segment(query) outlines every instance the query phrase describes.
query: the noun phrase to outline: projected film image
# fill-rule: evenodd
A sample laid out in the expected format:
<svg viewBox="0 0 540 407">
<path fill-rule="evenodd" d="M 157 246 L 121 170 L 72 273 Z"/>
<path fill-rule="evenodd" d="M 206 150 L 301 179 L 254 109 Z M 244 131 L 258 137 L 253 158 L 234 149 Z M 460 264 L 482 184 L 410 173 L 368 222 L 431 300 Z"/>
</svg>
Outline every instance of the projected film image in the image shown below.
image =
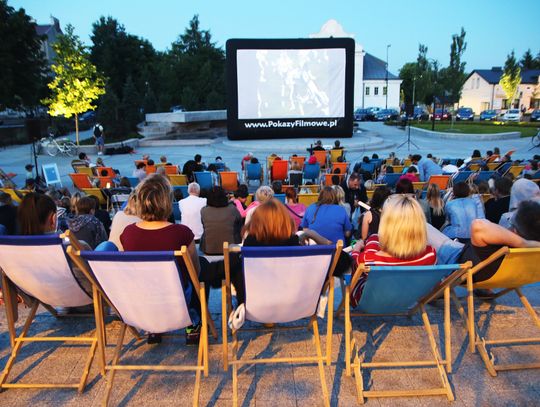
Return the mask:
<svg viewBox="0 0 540 407">
<path fill-rule="evenodd" d="M 336 48 L 320 49 L 238 49 L 237 56 L 238 120 L 275 118 L 339 118 L 345 116 L 345 80 L 346 58 L 345 49 Z"/>
</svg>

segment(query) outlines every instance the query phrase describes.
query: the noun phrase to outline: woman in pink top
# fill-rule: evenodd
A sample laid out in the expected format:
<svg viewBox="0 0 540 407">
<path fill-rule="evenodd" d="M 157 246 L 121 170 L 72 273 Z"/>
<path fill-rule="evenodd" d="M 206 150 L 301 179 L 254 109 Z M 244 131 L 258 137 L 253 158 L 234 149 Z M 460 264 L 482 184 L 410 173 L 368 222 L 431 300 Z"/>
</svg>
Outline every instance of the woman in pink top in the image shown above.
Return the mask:
<svg viewBox="0 0 540 407">
<path fill-rule="evenodd" d="M 288 188 L 286 191 L 286 206 L 289 211 L 289 213 L 295 224 L 297 231 L 306 210 L 305 204 L 298 203 L 298 198 L 297 193 L 295 188 Z"/>
</svg>

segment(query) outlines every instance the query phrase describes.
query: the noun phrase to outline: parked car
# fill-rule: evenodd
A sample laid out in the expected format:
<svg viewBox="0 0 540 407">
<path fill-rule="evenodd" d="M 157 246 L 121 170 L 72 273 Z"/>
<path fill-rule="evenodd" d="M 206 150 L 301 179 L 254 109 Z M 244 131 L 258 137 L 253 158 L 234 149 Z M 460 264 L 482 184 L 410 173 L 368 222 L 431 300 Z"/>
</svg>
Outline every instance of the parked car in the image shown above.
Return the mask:
<svg viewBox="0 0 540 407">
<path fill-rule="evenodd" d="M 445 108 L 444 111 L 440 108 L 436 108 L 434 114 L 434 119 L 437 120 L 451 120 L 451 114 Z"/>
<path fill-rule="evenodd" d="M 356 109 L 354 112 L 354 120 L 357 121 L 366 121 L 373 120 L 373 114 L 367 109 Z"/>
<path fill-rule="evenodd" d="M 497 120 L 498 115 L 497 114 L 496 110 L 485 110 L 481 112 L 479 118 L 480 121 L 488 121 Z"/>
<path fill-rule="evenodd" d="M 399 118 L 399 112 L 395 109 L 383 109 L 381 110 L 375 114 L 375 120 L 379 121 L 396 120 Z"/>
<path fill-rule="evenodd" d="M 473 121 L 474 119 L 474 113 L 472 109 L 467 107 L 462 107 L 457 110 L 456 116 L 456 120 L 468 120 Z"/>
<path fill-rule="evenodd" d="M 502 116 L 502 120 L 505 121 L 514 121 L 518 122 L 521 121 L 522 117 L 521 111 L 518 109 L 508 109 L 506 113 Z"/>
<path fill-rule="evenodd" d="M 414 108 L 414 110 L 412 118 L 415 120 L 429 120 L 429 113 L 426 108 L 418 106 Z"/>
<path fill-rule="evenodd" d="M 376 117 L 375 117 L 378 112 L 382 110 L 381 108 L 377 107 L 368 107 L 367 109 L 370 115 L 370 117 L 366 120 L 374 121 L 372 120 L 376 120 Z"/>
<path fill-rule="evenodd" d="M 81 122 L 90 122 L 95 121 L 96 117 L 96 115 L 95 111 L 88 111 L 80 115 L 79 120 Z"/>
<path fill-rule="evenodd" d="M 540 109 L 534 109 L 530 116 L 530 121 L 540 121 Z"/>
</svg>

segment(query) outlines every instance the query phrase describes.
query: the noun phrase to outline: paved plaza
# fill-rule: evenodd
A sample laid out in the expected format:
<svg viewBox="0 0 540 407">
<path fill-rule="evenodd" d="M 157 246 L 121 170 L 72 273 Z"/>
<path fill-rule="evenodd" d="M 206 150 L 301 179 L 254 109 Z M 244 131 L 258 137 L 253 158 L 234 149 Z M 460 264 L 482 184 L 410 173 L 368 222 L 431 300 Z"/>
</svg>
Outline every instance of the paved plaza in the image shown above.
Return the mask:
<svg viewBox="0 0 540 407">
<path fill-rule="evenodd" d="M 465 327 L 456 310 L 452 307 L 452 331 L 453 372 L 449 378 L 456 400 L 453 404 L 441 396 L 367 400 L 367 405 L 398 406 L 448 405 L 457 406 L 534 406 L 540 404 L 540 370 L 504 371 L 494 378 L 488 374 L 479 355 L 469 353 Z M 239 379 L 239 397 L 243 406 L 300 406 L 323 405 L 316 365 L 280 365 L 241 367 Z M 133 160 L 145 153 L 156 159 L 164 153 L 170 162 L 182 164 L 199 152 L 207 163 L 220 154 L 232 170 L 240 171 L 240 159 L 249 151 L 262 158 L 273 152 L 287 156 L 292 153 L 303 154 L 311 139 L 264 141 L 228 141 L 224 137 L 211 140 L 190 140 L 140 147 L 134 155 L 104 156 L 105 163 L 131 176 Z M 429 344 L 423 330 L 421 317 L 395 319 L 385 318 L 357 319 L 353 323 L 361 359 L 374 361 L 403 360 L 429 357 Z M 171 405 L 190 405 L 195 381 L 194 373 L 165 373 L 153 374 L 119 372 L 116 379 L 110 404 L 124 406 Z M 78 380 L 87 350 L 75 346 L 51 347 L 47 344 L 34 343 L 24 347 L 11 375 L 11 379 L 25 376 L 20 380 L 45 380 L 62 383 Z M 92 367 L 86 391 L 80 395 L 74 390 L 48 390 L 10 389 L 0 393 L 0 406 L 100 406 L 106 383 L 100 378 L 96 362 Z M 506 336 L 538 336 L 537 331 L 515 294 L 490 302 L 478 302 L 481 329 L 496 338 Z M 223 372 L 221 358 L 221 290 L 212 290 L 210 296 L 210 311 L 218 329 L 218 340 L 210 338 L 210 376 L 201 380 L 200 405 L 232 405 L 232 385 L 231 372 Z M 503 151 L 515 149 L 514 158 L 526 158 L 540 153 L 540 148 L 529 152 L 530 139 L 478 141 L 459 141 L 415 135 L 412 139 L 420 148 L 411 147 L 411 152 L 430 153 L 438 157 L 468 157 L 476 147 L 483 152 L 496 146 Z M 375 152 L 384 157 L 394 150 L 400 157 L 408 154 L 406 146 L 397 151 L 397 146 L 406 140 L 406 132 L 377 123 L 361 123 L 360 130 L 352 139 L 343 139 L 342 143 L 348 150 L 347 161 L 356 161 Z M 240 354 L 260 357 L 293 356 L 306 351 L 311 344 L 311 335 L 302 330 L 240 335 Z M 334 330 L 332 366 L 324 367 L 332 406 L 357 406 L 353 379 L 345 375 L 343 321 L 337 319 Z M 145 341 L 137 342 L 128 334 L 125 341 L 130 344 L 125 360 L 141 363 L 156 363 L 195 362 L 197 348 L 184 346 L 183 333 L 177 338 L 165 338 L 162 345 L 146 345 Z M 433 369 L 414 368 L 404 372 L 388 369 L 364 373 L 364 381 L 372 389 L 435 387 L 439 385 L 437 372 Z M 92 318 L 77 318 L 55 319 L 41 307 L 32 331 L 47 335 L 75 334 L 92 335 L 94 327 Z M 23 185 L 24 165 L 32 161 L 29 146 L 15 146 L 0 150 L 0 166 L 4 171 L 17 173 L 16 184 Z M 497 362 L 540 361 L 540 346 L 517 346 L 511 354 L 507 348 L 496 348 Z M 10 351 L 5 314 L 0 310 L 0 370 L 4 367 Z M 64 185 L 72 188 L 68 176 L 71 158 L 40 155 L 39 164 L 54 162 L 58 164 Z M 443 326 L 443 301 L 437 301 L 427 308 L 436 336 Z M 536 310 L 540 312 L 540 286 L 536 285 L 523 290 Z M 110 317 L 107 326 L 107 333 L 110 343 L 114 344 L 121 325 Z M 20 306 L 19 328 L 28 311 Z M 325 324 L 321 323 L 323 345 L 326 340 Z M 108 360 L 112 357 L 113 349 L 110 345 L 107 351 Z M 340 299 L 340 291 L 336 289 L 336 306 Z M 322 144 L 332 144 L 334 140 L 325 139 Z"/>
</svg>

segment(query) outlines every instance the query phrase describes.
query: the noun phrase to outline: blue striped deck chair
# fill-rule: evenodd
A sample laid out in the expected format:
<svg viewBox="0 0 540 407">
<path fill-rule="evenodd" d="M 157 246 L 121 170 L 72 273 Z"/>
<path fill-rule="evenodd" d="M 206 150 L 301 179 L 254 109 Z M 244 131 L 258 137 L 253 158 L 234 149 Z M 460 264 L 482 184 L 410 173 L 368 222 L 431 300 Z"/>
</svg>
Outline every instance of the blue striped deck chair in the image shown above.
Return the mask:
<svg viewBox="0 0 540 407">
<path fill-rule="evenodd" d="M 60 316 L 54 307 L 78 307 L 92 304 L 92 297 L 84 291 L 74 275 L 64 249 L 62 236 L 54 235 L 36 235 L 34 236 L 0 236 L 0 265 L 8 329 L 12 351 L 0 377 L 0 389 L 11 388 L 74 388 L 80 392 L 84 390 L 98 343 L 97 331 L 93 336 L 84 337 L 72 336 L 27 336 L 40 304 L 56 317 Z M 20 350 L 25 343 L 38 342 L 60 342 L 90 345 L 88 353 L 79 382 L 71 384 L 46 383 L 8 382 L 8 377 Z M 18 337 L 14 326 L 18 318 L 17 305 L 17 293 L 31 309 Z M 100 364 L 100 371 L 104 375 L 104 364 Z M 73 243 L 80 246 L 75 238 Z"/>
<path fill-rule="evenodd" d="M 472 175 L 475 174 L 473 171 L 460 171 L 456 173 L 455 173 L 453 177 L 452 181 L 454 185 L 459 182 L 467 182 Z"/>
<path fill-rule="evenodd" d="M 173 190 L 178 190 L 182 191 L 183 196 L 184 198 L 188 197 L 188 186 L 186 185 L 174 185 L 176 186 L 172 186 Z"/>
<path fill-rule="evenodd" d="M 213 183 L 212 176 L 211 172 L 207 171 L 203 171 L 199 172 L 195 171 L 196 172 L 193 172 L 195 179 L 195 183 L 196 181 L 199 185 L 201 189 L 211 190 L 213 187 Z"/>
<path fill-rule="evenodd" d="M 362 162 L 360 166 L 363 170 L 368 172 L 372 174 L 376 171 L 376 164 L 371 162 L 368 163 Z"/>
<path fill-rule="evenodd" d="M 318 183 L 318 182 L 320 175 L 320 165 L 319 163 L 311 164 L 306 163 L 304 166 L 303 176 L 305 184 L 305 180 L 310 180 L 314 183 Z"/>
<path fill-rule="evenodd" d="M 451 372 L 450 304 L 450 287 L 466 273 L 471 264 L 462 265 L 414 266 L 376 266 L 366 267 L 361 263 L 351 281 L 346 281 L 344 301 L 338 309 L 338 313 L 344 306 L 345 314 L 345 342 L 346 376 L 354 374 L 358 400 L 362 404 L 365 398 L 374 397 L 386 397 L 432 395 L 446 395 L 449 401 L 455 400 L 446 372 Z M 352 334 L 352 316 L 372 317 L 377 316 L 410 316 L 420 312 L 429 341 L 433 359 L 428 360 L 377 362 L 368 362 L 360 361 L 359 348 Z M 395 390 L 365 390 L 363 382 L 362 369 L 419 367 L 420 366 L 432 366 L 438 370 L 442 386 L 438 388 Z M 425 307 L 428 302 L 440 296 L 444 294 L 444 330 L 445 358 L 441 358 Z M 350 304 L 351 287 L 355 287 L 362 272 L 367 272 L 368 276 L 358 305 L 352 313 Z"/>
<path fill-rule="evenodd" d="M 487 182 L 495 173 L 495 171 L 479 171 L 474 178 L 474 183 L 477 184 L 481 182 Z"/>
<path fill-rule="evenodd" d="M 254 180 L 259 182 L 262 186 L 263 178 L 263 171 L 262 164 L 260 163 L 247 163 L 245 166 L 245 181 L 249 186 L 249 182 Z"/>
<path fill-rule="evenodd" d="M 389 188 L 394 189 L 398 181 L 402 174 L 400 173 L 391 173 L 389 174 L 385 174 L 385 175 L 382 182 Z"/>
<path fill-rule="evenodd" d="M 506 162 L 500 165 L 496 170 L 500 175 L 504 175 L 509 169 L 512 165 L 513 164 L 510 160 L 509 162 Z"/>
<path fill-rule="evenodd" d="M 383 160 L 381 159 L 370 159 L 370 163 L 373 163 L 375 166 L 376 170 L 377 170 L 382 166 Z"/>
<path fill-rule="evenodd" d="M 225 279 L 222 283 L 222 312 L 223 366 L 226 371 L 231 364 L 233 379 L 233 405 L 238 405 L 238 370 L 241 365 L 263 363 L 317 363 L 325 406 L 331 406 L 325 378 L 324 363 L 330 364 L 332 342 L 333 318 L 334 282 L 333 273 L 342 248 L 341 239 L 336 245 L 321 246 L 241 247 L 224 242 Z M 315 352 L 293 357 L 238 359 L 238 331 L 248 331 L 240 325 L 232 325 L 232 359 L 229 358 L 227 321 L 231 310 L 233 317 L 243 312 L 246 320 L 261 323 L 281 324 L 309 319 L 308 327 L 313 330 L 314 348 Z M 231 280 L 230 253 L 240 253 L 245 292 L 245 303 L 233 310 L 231 298 Z M 321 345 L 317 317 L 321 293 L 328 293 L 328 309 L 326 351 L 324 355 Z M 272 328 L 287 329 L 286 325 Z"/>
<path fill-rule="evenodd" d="M 497 290 L 494 299 L 510 293 L 516 293 L 521 301 L 525 309 L 539 330 L 540 328 L 540 316 L 530 303 L 521 289 L 526 286 L 540 283 L 540 248 L 513 248 L 503 247 L 487 259 L 479 263 L 468 271 L 464 279 L 467 283 L 467 315 L 453 289 L 451 293 L 452 298 L 461 316 L 466 323 L 469 333 L 469 348 L 473 353 L 477 348 L 490 376 L 497 376 L 497 372 L 501 371 L 536 368 L 540 370 L 540 362 L 537 358 L 535 362 L 523 363 L 496 363 L 496 358 L 490 350 L 499 346 L 507 347 L 529 345 L 540 342 L 540 337 L 535 337 L 503 338 L 498 334 L 496 340 L 488 339 L 480 333 L 475 318 L 474 289 L 484 289 Z M 489 264 L 502 258 L 502 261 L 495 274 L 488 279 L 480 282 L 473 282 L 473 276 Z M 512 320 L 518 331 L 520 321 Z M 485 323 L 493 318 L 486 316 Z M 526 350 L 521 348 L 519 352 L 525 354 Z M 487 327 L 483 326 L 483 332 L 487 332 Z M 532 346 L 526 346 L 532 350 Z"/>
<path fill-rule="evenodd" d="M 131 187 L 133 187 L 133 188 L 137 186 L 139 182 L 139 178 L 135 177 L 125 177 L 127 178 L 129 182 Z"/>
<path fill-rule="evenodd" d="M 203 283 L 199 283 L 196 271 L 185 245 L 179 251 L 149 252 L 112 252 L 76 251 L 71 246 L 66 250 L 74 262 L 87 273 L 92 282 L 95 303 L 109 302 L 122 322 L 113 360 L 105 368 L 108 373 L 103 405 L 108 405 L 114 381 L 115 373 L 119 371 L 170 371 L 174 372 L 185 371 L 194 371 L 196 375 L 195 388 L 193 396 L 193 405 L 198 406 L 201 373 L 208 377 L 208 328 L 215 332 L 209 316 Z M 120 360 L 127 328 L 150 333 L 166 333 L 186 328 L 194 323 L 188 308 L 191 295 L 199 295 L 201 306 L 201 332 L 196 365 L 153 365 L 121 364 Z M 104 329 L 103 318 L 99 317 L 98 325 L 101 332 L 98 336 L 102 344 L 99 348 L 100 359 L 105 360 L 103 339 Z M 184 264 L 190 281 L 185 281 L 180 270 L 180 264 Z"/>
</svg>

